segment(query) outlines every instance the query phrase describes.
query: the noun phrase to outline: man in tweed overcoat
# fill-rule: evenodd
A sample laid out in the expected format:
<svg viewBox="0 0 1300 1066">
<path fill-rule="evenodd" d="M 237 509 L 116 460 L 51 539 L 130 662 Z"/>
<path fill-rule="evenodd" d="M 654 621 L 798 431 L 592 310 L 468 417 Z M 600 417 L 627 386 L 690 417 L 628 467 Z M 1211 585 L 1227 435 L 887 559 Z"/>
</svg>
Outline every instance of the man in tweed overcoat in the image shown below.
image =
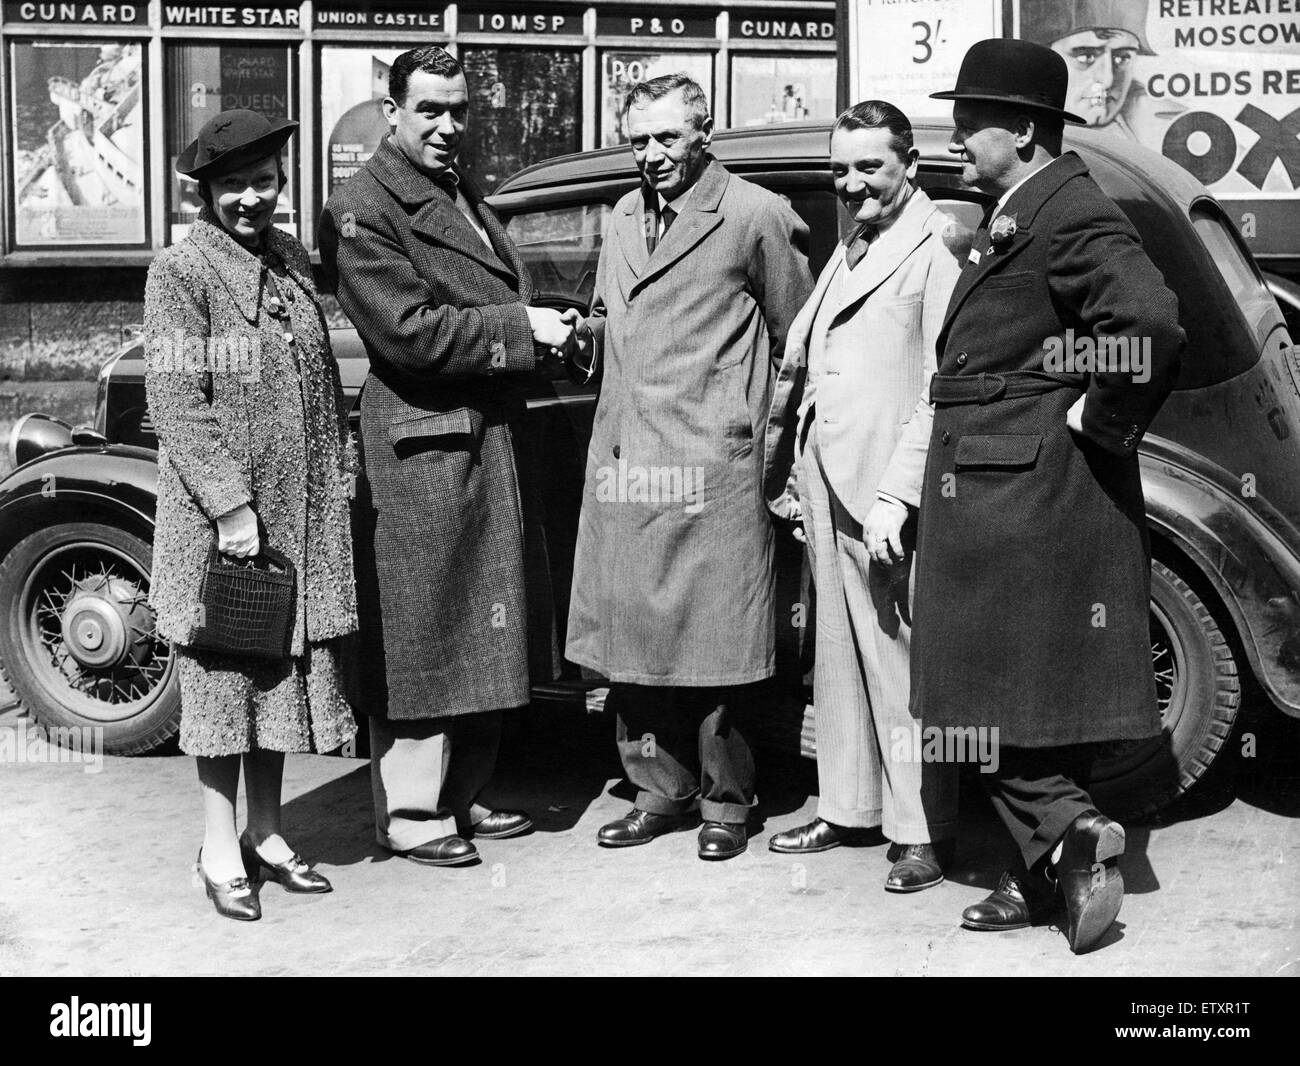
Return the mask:
<svg viewBox="0 0 1300 1066">
<path fill-rule="evenodd" d="M 730 174 L 706 153 L 713 127 L 702 89 L 682 74 L 643 81 L 629 93 L 628 129 L 643 185 L 617 203 L 599 260 L 590 337 L 603 377 L 594 421 L 576 547 L 567 644 L 567 657 L 611 679 L 607 706 L 617 714 L 620 752 L 628 778 L 640 789 L 634 811 L 599 831 L 604 847 L 634 846 L 686 823 L 697 804 L 706 823 L 698 839 L 701 858 L 722 860 L 746 849 L 745 820 L 754 799 L 753 760 L 735 719 L 736 710 L 756 697 L 752 685 L 774 673 L 773 532 L 761 491 L 763 426 L 789 326 L 813 286 L 804 253 L 809 233 L 797 214 L 776 195 Z"/>
<path fill-rule="evenodd" d="M 1048 915 L 1051 881 L 1064 896 L 1072 951 L 1092 948 L 1110 927 L 1122 901 L 1123 828 L 1097 811 L 1086 789 L 1099 743 L 1158 736 L 1160 728 L 1148 638 L 1150 553 L 1137 445 L 1173 386 L 1184 340 L 1176 301 L 1124 213 L 1100 189 L 1077 154 L 1062 151 L 1063 122 L 1083 121 L 1063 110 L 1068 74 L 1059 54 L 1028 41 L 992 40 L 973 45 L 962 62 L 956 90 L 934 95 L 955 101 L 952 151 L 963 158 L 963 181 L 997 198 L 956 284 L 938 340 L 938 370 L 930 388 L 935 410 L 920 510 L 912 662 L 912 710 L 928 727 L 991 731 L 1000 748 L 996 769 L 980 775 L 1024 862 L 985 900 L 965 909 L 964 925 L 985 930 L 1019 928 Z"/>
<path fill-rule="evenodd" d="M 500 710 L 528 703 L 529 683 L 522 511 L 510 423 L 522 410 L 511 378 L 534 370 L 538 351 L 566 346 L 572 331 L 554 310 L 529 307 L 534 291 L 524 264 L 497 218 L 453 165 L 467 122 L 468 88 L 459 63 L 439 47 L 404 52 L 392 65 L 384 111 L 395 129 L 361 170 L 328 200 L 321 221 L 322 260 L 337 273 L 339 300 L 364 341 L 371 364 L 362 399 L 362 435 L 373 535 L 357 544 L 362 567 L 372 564 L 378 589 L 377 609 L 362 612 L 365 654 L 378 661 L 387 703 L 370 717 L 377 837 L 382 847 L 433 866 L 474 862 L 477 850 L 463 837 L 500 838 L 526 832 L 532 824 L 522 812 L 492 811 L 476 801 L 493 772 L 500 733 Z"/>
</svg>

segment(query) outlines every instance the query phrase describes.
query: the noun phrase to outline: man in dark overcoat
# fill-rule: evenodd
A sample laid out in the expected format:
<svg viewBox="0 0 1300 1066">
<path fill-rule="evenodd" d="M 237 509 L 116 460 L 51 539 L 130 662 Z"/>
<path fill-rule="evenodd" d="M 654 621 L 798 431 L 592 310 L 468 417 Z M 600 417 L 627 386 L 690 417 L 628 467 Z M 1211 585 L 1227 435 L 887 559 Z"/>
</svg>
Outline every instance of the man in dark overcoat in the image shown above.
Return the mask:
<svg viewBox="0 0 1300 1066">
<path fill-rule="evenodd" d="M 600 256 L 590 330 L 580 333 L 603 375 L 593 426 L 576 548 L 567 642 L 567 657 L 611 679 L 607 705 L 617 716 L 620 755 L 628 778 L 640 790 L 633 811 L 599 830 L 599 843 L 610 848 L 637 845 L 690 823 L 697 806 L 704 819 L 697 852 L 704 859 L 725 859 L 746 850 L 746 818 L 754 800 L 753 758 L 735 719 L 737 709 L 756 698 L 752 685 L 774 673 L 773 532 L 762 494 L 763 436 L 773 380 L 792 321 L 811 291 L 805 224 L 783 199 L 724 170 L 707 152 L 714 128 L 703 90 L 683 74 L 639 82 L 627 96 L 626 125 L 643 184 L 616 204 Z"/>
<path fill-rule="evenodd" d="M 535 368 L 538 352 L 565 347 L 573 332 L 554 310 L 528 306 L 535 293 L 524 264 L 500 223 L 454 164 L 467 125 L 468 95 L 463 69 L 445 50 L 431 47 L 406 52 L 392 64 L 384 110 L 394 130 L 357 174 L 329 199 L 321 220 L 322 259 L 337 275 L 339 300 L 365 344 L 371 365 L 361 401 L 364 459 L 374 527 L 372 543 L 357 545 L 364 573 L 367 556 L 378 585 L 378 607 L 362 618 L 366 653 L 381 658 L 386 703 L 369 718 L 377 837 L 383 847 L 431 866 L 473 862 L 477 849 L 463 837 L 501 838 L 527 831 L 532 823 L 522 812 L 493 811 L 477 801 L 494 768 L 500 733 L 500 710 L 528 703 L 529 683 L 522 515 L 511 424 L 522 408 L 512 379 Z"/>
<path fill-rule="evenodd" d="M 981 776 L 1024 861 L 1024 869 L 1005 874 L 993 895 L 964 911 L 963 923 L 974 929 L 1023 928 L 1050 904 L 1052 882 L 1064 897 L 1071 949 L 1088 951 L 1110 927 L 1122 900 L 1123 827 L 1098 813 L 1085 788 L 1099 743 L 1147 738 L 1160 733 L 1148 634 L 1150 552 L 1136 446 L 1174 383 L 1184 339 L 1176 301 L 1125 215 L 1100 189 L 1077 154 L 1061 152 L 1063 122 L 1081 122 L 1063 109 L 1068 73 L 1060 56 L 1040 44 L 993 39 L 970 47 L 953 90 L 934 96 L 955 101 L 952 151 L 963 158 L 963 181 L 996 198 L 956 285 L 938 340 L 938 370 L 930 389 L 935 411 L 920 511 L 912 687 L 915 714 L 930 727 L 989 730 L 998 745 L 997 769 Z"/>
</svg>

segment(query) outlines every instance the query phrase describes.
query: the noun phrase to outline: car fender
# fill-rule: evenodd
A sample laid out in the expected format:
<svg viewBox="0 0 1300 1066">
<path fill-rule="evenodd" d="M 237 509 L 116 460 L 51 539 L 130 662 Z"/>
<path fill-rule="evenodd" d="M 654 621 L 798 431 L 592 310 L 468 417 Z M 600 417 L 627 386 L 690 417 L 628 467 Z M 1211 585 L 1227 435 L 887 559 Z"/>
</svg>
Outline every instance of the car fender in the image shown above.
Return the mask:
<svg viewBox="0 0 1300 1066">
<path fill-rule="evenodd" d="M 1148 523 L 1154 537 L 1163 539 L 1187 557 L 1211 586 L 1228 612 L 1255 677 L 1278 708 L 1292 717 L 1300 717 L 1300 542 L 1300 536 L 1264 498 L 1244 495 L 1240 478 L 1165 438 L 1147 437 L 1140 457 Z"/>
<path fill-rule="evenodd" d="M 0 480 L 0 553 L 4 552 L 34 530 L 62 521 L 96 517 L 150 537 L 153 528 L 157 494 L 157 454 L 154 450 L 122 445 L 65 448 L 34 458 Z"/>
</svg>

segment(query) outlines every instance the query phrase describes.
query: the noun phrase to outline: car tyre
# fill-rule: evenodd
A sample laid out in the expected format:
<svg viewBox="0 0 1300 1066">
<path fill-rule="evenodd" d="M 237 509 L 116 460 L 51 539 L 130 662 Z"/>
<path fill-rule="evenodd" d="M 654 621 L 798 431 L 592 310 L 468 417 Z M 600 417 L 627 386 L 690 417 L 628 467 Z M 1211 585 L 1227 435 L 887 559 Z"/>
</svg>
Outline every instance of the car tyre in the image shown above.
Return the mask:
<svg viewBox="0 0 1300 1066">
<path fill-rule="evenodd" d="M 1241 688 L 1235 655 L 1204 599 L 1177 573 L 1160 560 L 1153 560 L 1150 627 L 1153 661 L 1162 720 L 1162 736 L 1153 740 L 1109 745 L 1094 771 L 1090 792 L 1100 809 L 1115 817 L 1143 819 L 1186 792 L 1205 775 L 1231 735 L 1240 704 Z"/>
<path fill-rule="evenodd" d="M 103 728 L 103 752 L 110 754 L 140 754 L 160 746 L 178 731 L 180 710 L 179 683 L 170 647 L 156 636 L 153 613 L 147 601 L 152 560 L 151 545 L 133 533 L 105 524 L 79 521 L 34 532 L 11 548 L 0 567 L 0 668 L 27 714 L 46 728 Z"/>
</svg>

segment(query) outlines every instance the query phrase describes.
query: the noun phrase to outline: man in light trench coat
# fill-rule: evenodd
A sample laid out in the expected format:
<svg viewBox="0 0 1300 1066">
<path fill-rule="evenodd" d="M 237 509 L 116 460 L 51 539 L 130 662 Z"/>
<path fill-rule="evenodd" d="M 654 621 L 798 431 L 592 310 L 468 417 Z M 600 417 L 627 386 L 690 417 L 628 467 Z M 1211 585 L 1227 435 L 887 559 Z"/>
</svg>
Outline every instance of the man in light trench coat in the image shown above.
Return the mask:
<svg viewBox="0 0 1300 1066">
<path fill-rule="evenodd" d="M 701 859 L 726 859 L 746 850 L 746 817 L 755 800 L 751 750 L 733 721 L 736 708 L 754 697 L 749 686 L 774 674 L 773 531 L 761 490 L 764 427 L 774 373 L 792 320 L 811 290 L 805 225 L 784 200 L 728 173 L 707 151 L 714 130 L 703 89 L 684 75 L 668 75 L 635 85 L 626 102 L 628 133 L 643 185 L 617 203 L 601 254 L 592 314 L 579 334 L 575 363 L 603 376 L 591 440 L 576 550 L 567 644 L 568 658 L 610 678 L 608 705 L 617 714 L 619 749 L 626 774 L 639 791 L 633 811 L 599 830 L 599 843 L 611 847 L 636 845 L 692 824 L 696 805 L 705 822 L 698 839 Z"/>
<path fill-rule="evenodd" d="M 466 78 L 457 60 L 434 45 L 404 53 L 393 62 L 384 110 L 394 130 L 360 171 L 330 197 L 321 220 L 322 260 L 337 271 L 339 300 L 364 341 L 371 366 L 361 401 L 367 495 L 358 501 L 374 535 L 358 539 L 364 668 L 370 669 L 372 773 L 378 843 L 405 858 L 429 865 L 462 865 L 476 861 L 476 847 L 465 838 L 500 839 L 526 832 L 533 824 L 524 812 L 492 810 L 480 800 L 495 766 L 503 710 L 528 703 L 530 686 L 521 491 L 511 424 L 523 408 L 512 380 L 534 369 L 539 355 L 569 345 L 573 332 L 553 309 L 529 307 L 534 291 L 524 264 L 498 219 L 454 163 L 469 120 Z M 378 603 L 367 608 L 369 586 L 377 585 Z"/>
</svg>

